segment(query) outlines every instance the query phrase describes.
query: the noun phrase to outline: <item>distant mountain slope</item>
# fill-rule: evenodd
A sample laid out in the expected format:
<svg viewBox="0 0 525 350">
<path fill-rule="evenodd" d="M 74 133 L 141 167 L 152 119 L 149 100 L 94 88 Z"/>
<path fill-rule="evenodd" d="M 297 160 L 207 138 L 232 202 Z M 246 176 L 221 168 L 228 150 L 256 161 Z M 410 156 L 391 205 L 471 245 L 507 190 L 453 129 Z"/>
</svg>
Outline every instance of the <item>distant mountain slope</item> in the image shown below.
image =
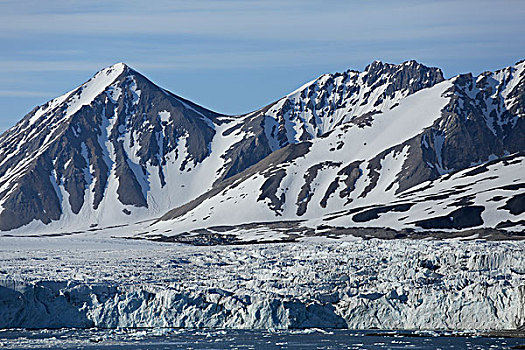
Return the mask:
<svg viewBox="0 0 525 350">
<path fill-rule="evenodd" d="M 374 114 L 381 113 L 395 107 L 402 99 L 419 90 L 430 87 L 443 80 L 443 74 L 439 68 L 429 68 L 414 61 L 409 61 L 396 65 L 375 61 L 360 72 L 349 70 L 342 73 L 326 74 L 304 85 L 295 91 L 279 100 L 259 110 L 244 116 L 245 122 L 237 126 L 246 135 L 225 156 L 236 159 L 231 164 L 228 175 L 233 175 L 262 159 L 261 155 L 265 156 L 289 144 L 314 139 L 332 131 L 338 126 L 350 121 L 364 125 L 369 122 Z"/>
<path fill-rule="evenodd" d="M 144 77 L 123 64 L 117 64 L 99 72 L 90 80 L 78 88 L 35 109 L 14 127 L 0 137 L 0 229 L 7 230 L 31 223 L 35 228 L 42 227 L 38 222 L 46 224 L 56 221 L 55 229 L 124 222 L 161 213 L 171 206 L 183 203 L 211 185 L 212 180 L 206 181 L 207 176 L 200 176 L 199 188 L 178 189 L 189 182 L 190 172 L 192 177 L 196 176 L 196 167 L 210 157 L 214 136 L 227 119 L 159 88 Z M 210 165 L 206 170 L 214 171 Z"/>
<path fill-rule="evenodd" d="M 419 90 L 431 87 L 444 80 L 441 70 L 437 68 L 429 68 L 414 61 L 409 61 L 396 65 L 374 61 L 361 72 L 349 70 L 343 73 L 326 74 L 300 88 L 277 102 L 254 114 L 255 116 L 262 115 L 267 116 L 266 131 L 273 143 L 278 145 L 275 149 L 283 147 L 287 144 L 316 138 L 333 130 L 338 126 L 351 121 L 355 123 L 366 125 L 373 115 L 387 111 L 397 106 L 401 100 Z"/>
<path fill-rule="evenodd" d="M 474 227 L 499 227 L 518 230 L 524 229 L 525 169 L 520 152 L 525 150 L 525 111 L 525 62 L 494 73 L 484 73 L 477 77 L 467 74 L 440 83 L 402 99 L 394 109 L 367 116 L 367 123 L 352 119 L 333 129 L 322 137 L 284 148 L 255 166 L 218 186 L 189 204 L 168 212 L 154 227 L 161 231 L 178 232 L 207 226 L 240 224 L 248 222 L 284 220 L 314 220 L 346 209 L 349 217 L 336 221 L 345 226 L 369 226 L 458 229 Z M 455 176 L 445 182 L 448 187 L 437 186 L 435 180 L 448 177 L 450 173 L 466 169 L 465 173 L 477 172 L 475 166 L 500 159 L 500 164 L 477 180 L 484 185 L 468 186 L 463 178 Z M 440 197 L 441 201 L 430 201 L 424 213 L 411 209 L 416 202 L 401 199 L 410 195 L 413 187 L 430 181 L 427 199 Z M 443 223 L 447 215 L 470 216 L 466 223 Z M 382 207 L 365 220 L 366 214 L 350 216 L 367 207 Z M 389 212 L 395 212 L 395 220 L 371 220 Z M 449 190 L 449 203 L 439 196 L 438 190 Z M 516 158 L 511 162 L 502 157 L 511 154 Z M 494 196 L 494 202 L 503 203 L 499 208 L 489 201 Z"/>
<path fill-rule="evenodd" d="M 378 220 L 335 220 L 345 226 L 378 225 L 419 228 L 443 225 L 431 220 L 446 212 L 438 208 L 428 209 L 423 217 L 409 192 L 430 181 L 430 187 L 418 195 L 434 198 L 437 181 L 454 173 L 493 161 L 501 161 L 485 182 L 487 189 L 478 186 L 453 194 L 469 196 L 457 208 L 472 206 L 472 195 L 479 202 L 478 194 L 523 182 L 523 166 L 519 152 L 525 151 L 525 63 L 475 77 L 467 73 L 445 81 L 440 70 L 411 61 L 396 65 L 375 61 L 360 72 L 351 71 L 324 75 L 260 110 L 241 116 L 224 116 L 198 106 L 155 85 L 139 73 L 121 63 L 102 70 L 82 86 L 35 109 L 0 137 L 0 230 L 14 232 L 71 232 L 125 224 L 159 217 L 168 211 L 151 229 L 171 234 L 213 225 L 282 220 L 328 220 L 334 212 L 346 212 L 349 219 L 368 207 L 379 208 Z M 518 228 L 523 218 L 522 188 L 518 186 L 514 192 L 497 193 L 499 204 L 511 201 L 513 210 L 499 209 L 491 205 L 484 206 L 482 223 L 468 226 Z M 464 185 L 464 179 L 453 177 L 444 183 L 451 187 Z M 393 221 L 384 219 L 390 211 L 403 213 Z M 410 208 L 389 208 L 399 201 Z M 418 225 L 416 221 L 427 220 L 427 224 Z"/>
</svg>

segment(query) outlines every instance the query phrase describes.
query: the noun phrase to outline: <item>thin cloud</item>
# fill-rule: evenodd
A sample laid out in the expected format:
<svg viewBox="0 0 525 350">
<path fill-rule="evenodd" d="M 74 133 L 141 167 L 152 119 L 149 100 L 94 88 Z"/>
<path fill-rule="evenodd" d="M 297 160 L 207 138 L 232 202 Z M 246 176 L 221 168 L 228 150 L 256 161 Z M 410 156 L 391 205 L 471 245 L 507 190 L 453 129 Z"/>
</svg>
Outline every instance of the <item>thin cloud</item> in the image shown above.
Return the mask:
<svg viewBox="0 0 525 350">
<path fill-rule="evenodd" d="M 0 61 L 0 72 L 4 73 L 23 72 L 38 72 L 71 71 L 88 71 L 93 72 L 117 62 L 96 62 L 74 61 L 58 61 L 26 60 L 21 60 L 17 61 L 11 60 Z"/>
<path fill-rule="evenodd" d="M 140 34 L 179 35 L 197 35 L 215 37 L 300 40 L 333 40 L 349 42 L 356 42 L 369 40 L 430 39 L 447 36 L 467 38 L 476 35 L 504 33 L 521 21 L 525 12 L 525 6 L 512 1 L 506 6 L 477 0 L 461 2 L 407 2 L 382 3 L 380 10 L 366 2 L 347 2 L 347 6 L 335 6 L 313 7 L 318 11 L 313 11 L 311 6 L 299 6 L 300 2 L 292 2 L 297 6 L 284 6 L 274 1 L 263 1 L 258 5 L 243 5 L 235 1 L 205 2 L 206 6 L 200 5 L 184 6 L 178 1 L 179 8 L 172 6 L 166 11 L 152 4 L 153 10 L 144 12 L 136 6 L 123 11 L 101 11 L 70 13 L 17 13 L 6 15 L 0 23 L 0 36 L 18 36 L 32 34 L 49 34 L 102 35 L 111 36 Z M 465 11 L 473 12 L 474 16 L 465 16 Z"/>
<path fill-rule="evenodd" d="M 25 50 L 17 52 L 18 54 L 23 55 L 27 55 L 36 56 L 34 55 L 43 56 L 50 56 L 54 57 L 61 56 L 73 56 L 83 54 L 86 52 L 82 50 L 66 49 L 32 49 L 30 50 Z"/>
<path fill-rule="evenodd" d="M 58 95 L 60 94 L 47 92 L 39 91 L 17 90 L 0 90 L 0 97 L 29 97 L 50 98 Z"/>
<path fill-rule="evenodd" d="M 166 88 L 181 89 L 190 96 L 201 98 L 211 107 L 216 103 L 221 109 L 252 108 L 274 98 L 276 90 L 290 87 L 292 81 L 299 83 L 331 70 L 361 69 L 375 58 L 394 63 L 415 59 L 429 65 L 441 67 L 449 77 L 457 73 L 501 68 L 524 58 L 525 0 L 494 1 L 490 0 L 402 0 L 398 1 L 330 0 L 259 0 L 255 1 L 235 0 L 159 0 L 147 2 L 120 0 L 111 1 L 51 0 L 0 0 L 0 86 L 4 100 L 2 115 L 17 114 L 26 107 L 15 107 L 24 103 L 23 96 L 27 97 L 26 106 L 30 111 L 35 99 L 57 96 L 46 92 L 75 87 L 104 67 L 122 60 L 147 76 L 158 75 Z M 226 88 L 206 90 L 196 82 L 195 76 L 205 76 L 207 86 L 231 84 Z M 260 76 L 257 85 L 248 85 L 251 74 Z M 270 76 L 273 80 L 267 84 L 264 79 Z"/>
</svg>

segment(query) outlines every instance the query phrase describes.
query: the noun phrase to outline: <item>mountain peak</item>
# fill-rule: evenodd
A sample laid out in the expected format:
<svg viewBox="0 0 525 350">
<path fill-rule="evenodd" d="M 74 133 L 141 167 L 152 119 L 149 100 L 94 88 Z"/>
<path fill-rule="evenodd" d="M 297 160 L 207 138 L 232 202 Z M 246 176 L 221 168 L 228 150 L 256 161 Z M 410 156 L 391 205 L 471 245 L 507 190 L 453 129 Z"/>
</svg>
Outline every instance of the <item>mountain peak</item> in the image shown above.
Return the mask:
<svg viewBox="0 0 525 350">
<path fill-rule="evenodd" d="M 103 76 L 114 77 L 118 76 L 124 72 L 125 72 L 131 69 L 123 62 L 119 62 L 104 68 L 100 70 L 94 75 L 93 79 Z"/>
<path fill-rule="evenodd" d="M 101 71 L 110 70 L 116 70 L 123 71 L 130 68 L 126 63 L 122 62 L 118 62 L 114 64 L 101 69 Z"/>
<path fill-rule="evenodd" d="M 406 66 L 410 66 L 417 65 L 415 66 L 423 65 L 421 64 L 415 60 L 408 60 L 404 62 L 400 65 Z"/>
<path fill-rule="evenodd" d="M 129 67 L 126 63 L 122 62 L 118 62 L 109 67 L 110 68 L 117 68 L 115 69 L 122 68 L 129 68 Z"/>
<path fill-rule="evenodd" d="M 119 77 L 123 73 L 130 75 L 139 73 L 124 62 L 118 62 L 114 64 L 101 69 L 87 82 L 84 84 L 87 84 L 94 80 L 106 80 Z M 112 82 L 107 81 L 110 83 Z"/>
<path fill-rule="evenodd" d="M 384 67 L 393 68 L 418 67 L 430 68 L 421 63 L 417 61 L 412 59 L 413 60 L 408 60 L 403 62 L 399 64 L 396 64 L 383 62 L 379 60 L 375 60 L 366 66 L 364 71 L 367 72 L 372 71 L 376 71 Z"/>
<path fill-rule="evenodd" d="M 365 72 L 368 71 L 373 71 L 377 70 L 381 68 L 385 65 L 382 61 L 378 60 L 374 60 L 374 61 L 370 63 L 370 64 L 365 67 Z"/>
</svg>

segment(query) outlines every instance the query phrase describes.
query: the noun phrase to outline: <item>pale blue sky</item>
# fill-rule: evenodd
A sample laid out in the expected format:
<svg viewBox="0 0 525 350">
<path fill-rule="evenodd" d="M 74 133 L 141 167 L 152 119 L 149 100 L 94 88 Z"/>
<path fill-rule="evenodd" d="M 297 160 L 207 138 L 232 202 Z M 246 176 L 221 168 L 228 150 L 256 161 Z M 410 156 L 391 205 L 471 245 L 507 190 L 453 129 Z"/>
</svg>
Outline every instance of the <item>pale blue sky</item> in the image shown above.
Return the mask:
<svg viewBox="0 0 525 350">
<path fill-rule="evenodd" d="M 521 0 L 402 0 L 398 1 L 348 0 L 243 0 L 166 0 L 154 1 L 0 0 L 0 132 L 13 125 L 35 106 L 74 88 L 90 78 L 99 69 L 120 61 L 125 62 L 164 88 L 218 112 L 240 114 L 263 106 L 323 73 L 353 69 L 361 70 L 374 59 L 395 63 L 415 59 L 425 64 L 442 68 L 447 78 L 462 72 L 478 73 L 505 67 L 525 58 L 525 1 Z"/>
</svg>

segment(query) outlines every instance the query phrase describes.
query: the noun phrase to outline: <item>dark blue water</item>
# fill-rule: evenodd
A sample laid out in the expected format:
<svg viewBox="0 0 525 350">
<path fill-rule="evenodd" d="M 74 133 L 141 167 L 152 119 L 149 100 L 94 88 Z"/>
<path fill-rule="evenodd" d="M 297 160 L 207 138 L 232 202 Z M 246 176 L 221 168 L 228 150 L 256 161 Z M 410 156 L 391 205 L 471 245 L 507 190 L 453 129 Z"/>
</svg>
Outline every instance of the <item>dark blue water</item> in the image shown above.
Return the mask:
<svg viewBox="0 0 525 350">
<path fill-rule="evenodd" d="M 92 329 L 88 330 L 62 329 L 58 330 L 0 330 L 0 348 L 11 349 L 171 349 L 525 349 L 525 338 L 485 336 L 476 335 L 428 332 L 408 332 L 329 330 L 317 330 L 319 329 L 274 331 L 262 330 L 189 330 L 167 329 L 147 329 L 143 330 L 131 329 L 105 330 Z"/>
</svg>

